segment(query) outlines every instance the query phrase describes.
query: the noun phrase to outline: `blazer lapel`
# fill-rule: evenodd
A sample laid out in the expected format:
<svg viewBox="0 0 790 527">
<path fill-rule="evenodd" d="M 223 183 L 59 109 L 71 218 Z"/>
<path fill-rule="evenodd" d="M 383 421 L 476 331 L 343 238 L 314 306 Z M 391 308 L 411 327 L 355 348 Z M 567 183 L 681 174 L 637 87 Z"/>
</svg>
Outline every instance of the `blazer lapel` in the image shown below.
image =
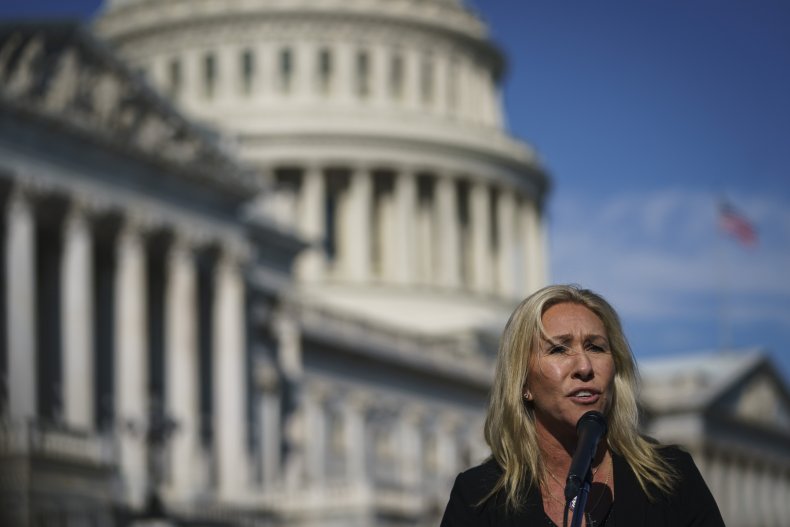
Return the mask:
<svg viewBox="0 0 790 527">
<path fill-rule="evenodd" d="M 516 514 L 508 514 L 500 519 L 502 525 L 509 527 L 521 527 L 533 525 L 545 525 L 546 523 L 541 494 L 538 488 L 532 488 L 526 497 L 525 504 Z"/>
<path fill-rule="evenodd" d="M 647 526 L 646 517 L 649 503 L 632 470 L 624 458 L 618 454 L 612 453 L 615 491 L 614 514 L 614 524 L 627 526 L 634 525 Z M 545 525 L 545 518 L 540 491 L 533 488 L 527 495 L 525 506 L 516 514 L 509 514 L 499 518 L 503 525 L 517 527 L 528 525 Z"/>
<path fill-rule="evenodd" d="M 635 475 L 626 461 L 622 456 L 612 453 L 614 476 L 615 493 L 614 508 L 613 512 L 616 525 L 646 525 L 645 516 L 648 506 L 647 498 L 642 490 Z"/>
</svg>

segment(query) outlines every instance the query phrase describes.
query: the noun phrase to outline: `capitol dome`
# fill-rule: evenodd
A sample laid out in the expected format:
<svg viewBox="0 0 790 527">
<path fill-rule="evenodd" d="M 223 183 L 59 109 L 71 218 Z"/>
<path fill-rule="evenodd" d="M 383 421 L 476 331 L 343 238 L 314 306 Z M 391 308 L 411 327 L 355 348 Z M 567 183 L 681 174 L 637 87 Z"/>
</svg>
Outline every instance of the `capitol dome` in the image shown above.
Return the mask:
<svg viewBox="0 0 790 527">
<path fill-rule="evenodd" d="M 413 332 L 446 333 L 481 326 L 498 326 L 514 302 L 546 282 L 544 237 L 541 210 L 549 182 L 531 147 L 506 134 L 498 86 L 504 70 L 504 58 L 489 39 L 484 23 L 459 0 L 110 0 L 96 23 L 98 31 L 136 68 L 189 115 L 220 130 L 247 163 L 256 167 L 270 191 L 254 203 L 259 210 L 300 233 L 311 245 L 297 264 L 296 274 L 303 298 L 362 318 L 372 317 Z"/>
<path fill-rule="evenodd" d="M 4 272 L 0 274 L 0 332 L 6 336 L 0 362 L 0 474 L 16 484 L 0 488 L 0 525 L 62 525 L 174 525 L 328 527 L 423 527 L 439 525 L 455 476 L 491 455 L 482 433 L 499 333 L 515 302 L 546 281 L 542 209 L 550 182 L 530 148 L 507 134 L 497 93 L 505 64 L 478 17 L 458 0 L 114 0 L 106 4 L 95 25 L 117 52 L 75 22 L 11 21 L 0 25 L 0 238 Z M 729 496 L 733 481 L 758 481 L 768 488 L 788 489 L 787 432 L 754 420 L 755 407 L 769 407 L 781 414 L 787 391 L 764 357 L 736 352 L 732 357 L 702 356 L 680 364 L 645 367 L 645 433 L 689 448 L 715 495 Z M 738 503 L 723 511 L 736 525 L 746 509 Z M 773 525 L 775 503 L 757 519 Z M 681 388 L 669 406 L 662 394 Z"/>
</svg>

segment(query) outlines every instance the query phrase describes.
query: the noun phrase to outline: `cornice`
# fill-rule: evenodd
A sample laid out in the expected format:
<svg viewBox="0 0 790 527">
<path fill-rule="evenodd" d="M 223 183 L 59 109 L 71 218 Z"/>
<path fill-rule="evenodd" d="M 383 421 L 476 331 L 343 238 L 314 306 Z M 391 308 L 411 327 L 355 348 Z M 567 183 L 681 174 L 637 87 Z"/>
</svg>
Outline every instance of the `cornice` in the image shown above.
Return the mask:
<svg viewBox="0 0 790 527">
<path fill-rule="evenodd" d="M 114 7 L 110 6 L 102 12 L 100 24 L 104 30 L 114 33 L 128 33 L 155 25 L 165 26 L 179 21 L 209 18 L 213 20 L 255 16 L 293 16 L 301 18 L 308 16 L 337 17 L 361 17 L 383 19 L 448 28 L 482 39 L 486 38 L 485 25 L 470 12 L 456 4 L 444 2 L 432 2 L 407 0 L 270 0 L 264 3 L 259 0 L 169 0 L 165 2 L 158 0 L 139 0 Z"/>
<path fill-rule="evenodd" d="M 7 58 L 0 61 L 0 108 L 5 112 L 34 118 L 106 146 L 111 149 L 165 166 L 172 172 L 240 198 L 259 188 L 254 176 L 235 162 L 204 129 L 187 120 L 106 49 L 79 26 L 67 23 L 30 23 L 0 26 L 0 56 Z M 16 54 L 18 58 L 12 61 L 6 59 Z"/>
<path fill-rule="evenodd" d="M 334 150 L 338 152 L 356 152 L 355 160 L 370 154 L 374 160 L 377 152 L 405 152 L 409 157 L 445 158 L 448 166 L 457 165 L 465 168 L 472 174 L 480 173 L 489 175 L 504 171 L 515 174 L 519 185 L 529 186 L 529 193 L 541 198 L 549 190 L 550 180 L 536 152 L 526 143 L 513 138 L 502 131 L 484 127 L 467 126 L 437 119 L 426 119 L 419 121 L 384 119 L 354 119 L 334 120 L 319 112 L 309 117 L 305 111 L 291 116 L 270 116 L 265 120 L 244 122 L 228 120 L 221 125 L 236 131 L 240 145 L 240 154 L 250 162 L 256 162 L 269 156 L 272 152 L 293 150 L 323 155 Z"/>
<path fill-rule="evenodd" d="M 354 355 L 373 357 L 381 361 L 422 372 L 431 371 L 437 376 L 459 382 L 473 389 L 486 390 L 489 386 L 494 364 L 490 358 L 479 353 L 468 355 L 459 355 L 459 340 L 466 336 L 460 335 L 449 337 L 427 337 L 396 330 L 334 310 L 328 310 L 303 300 L 300 304 L 299 323 L 304 333 L 309 336 L 319 336 L 324 342 L 336 342 L 342 345 L 344 352 Z"/>
<path fill-rule="evenodd" d="M 309 42 L 328 45 L 346 43 L 378 47 L 416 48 L 479 55 L 484 59 L 500 60 L 499 53 L 490 43 L 473 40 L 460 34 L 433 30 L 427 31 L 415 26 L 394 25 L 384 20 L 351 21 L 347 18 L 293 17 L 274 18 L 267 16 L 253 16 L 242 19 L 207 19 L 188 21 L 163 28 L 153 27 L 132 36 L 114 36 L 103 31 L 101 24 L 97 24 L 96 28 L 100 34 L 113 42 L 114 46 L 136 56 L 144 54 L 153 55 L 169 54 L 176 51 L 233 45 L 255 45 L 269 43 L 298 43 Z"/>
<path fill-rule="evenodd" d="M 174 30 L 211 26 L 216 27 L 226 26 L 233 29 L 269 22 L 281 27 L 285 25 L 309 28 L 311 24 L 318 28 L 332 24 L 357 34 L 368 26 L 380 31 L 380 26 L 397 27 L 399 31 L 411 29 L 431 34 L 441 34 L 464 41 L 501 62 L 501 55 L 489 40 L 484 24 L 469 11 L 451 2 L 418 2 L 411 0 L 275 0 L 264 3 L 254 0 L 169 0 L 165 3 L 158 0 L 141 0 L 106 9 L 96 21 L 97 31 L 121 47 L 127 42 L 151 37 L 157 33 L 172 34 Z M 268 29 L 276 31 L 276 26 Z"/>
</svg>

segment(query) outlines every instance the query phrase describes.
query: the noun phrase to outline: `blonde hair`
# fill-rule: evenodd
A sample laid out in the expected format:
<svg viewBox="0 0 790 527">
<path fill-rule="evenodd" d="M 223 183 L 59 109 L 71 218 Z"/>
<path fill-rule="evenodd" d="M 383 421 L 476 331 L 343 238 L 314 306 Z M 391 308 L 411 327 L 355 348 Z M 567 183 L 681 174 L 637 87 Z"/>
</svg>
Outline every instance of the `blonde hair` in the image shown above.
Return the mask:
<svg viewBox="0 0 790 527">
<path fill-rule="evenodd" d="M 617 314 L 610 304 L 598 294 L 575 285 L 551 285 L 538 290 L 520 303 L 507 322 L 500 342 L 494 378 L 485 425 L 485 437 L 495 460 L 503 470 L 502 476 L 482 502 L 504 489 L 508 507 L 515 509 L 520 507 L 523 497 L 532 486 L 544 483 L 546 475 L 539 449 L 533 410 L 521 398 L 537 340 L 543 333 L 541 318 L 547 309 L 557 304 L 569 302 L 587 307 L 602 321 L 608 338 L 615 367 L 612 401 L 607 415 L 608 431 L 606 438 L 609 448 L 624 457 L 633 470 L 640 485 L 651 501 L 655 496 L 647 482 L 663 493 L 669 493 L 677 479 L 677 474 L 658 453 L 659 445 L 650 442 L 641 436 L 638 429 L 639 419 L 637 401 L 639 377 L 634 359 Z"/>
</svg>

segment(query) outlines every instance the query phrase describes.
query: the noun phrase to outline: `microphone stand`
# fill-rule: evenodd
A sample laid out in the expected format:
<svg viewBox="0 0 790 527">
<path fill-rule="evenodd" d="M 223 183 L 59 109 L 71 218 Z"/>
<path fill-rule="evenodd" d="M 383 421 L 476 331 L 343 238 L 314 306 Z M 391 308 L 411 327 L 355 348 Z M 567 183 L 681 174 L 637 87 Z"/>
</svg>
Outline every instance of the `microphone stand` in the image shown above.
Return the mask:
<svg viewBox="0 0 790 527">
<path fill-rule="evenodd" d="M 605 418 L 599 411 L 587 411 L 578 421 L 576 426 L 578 439 L 576 449 L 573 456 L 564 491 L 566 502 L 563 518 L 564 527 L 567 527 L 567 519 L 568 511 L 573 503 L 573 513 L 572 527 L 581 527 L 585 513 L 585 509 L 593 479 L 592 468 L 592 463 L 600 438 L 606 434 L 607 426 Z M 585 474 L 580 482 L 581 474 Z"/>
<path fill-rule="evenodd" d="M 592 477 L 592 473 L 589 469 L 580 488 L 579 494 L 575 498 L 575 504 L 573 510 L 573 514 L 571 523 L 571 527 L 581 527 L 587 502 L 591 487 Z M 565 512 L 565 524 L 567 521 L 567 513 L 573 500 L 566 503 Z"/>
</svg>

